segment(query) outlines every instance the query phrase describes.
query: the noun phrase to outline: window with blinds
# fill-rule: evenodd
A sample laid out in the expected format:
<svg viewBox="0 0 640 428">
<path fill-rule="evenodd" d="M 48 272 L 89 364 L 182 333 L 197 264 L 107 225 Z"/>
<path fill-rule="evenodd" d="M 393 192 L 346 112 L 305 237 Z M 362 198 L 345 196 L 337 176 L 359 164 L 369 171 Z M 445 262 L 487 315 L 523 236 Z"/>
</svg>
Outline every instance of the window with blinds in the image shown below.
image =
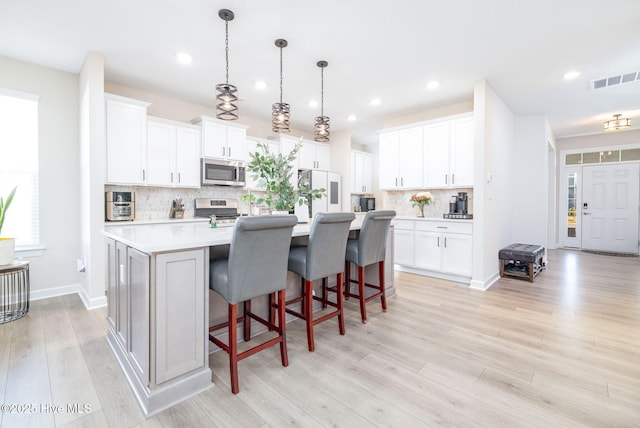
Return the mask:
<svg viewBox="0 0 640 428">
<path fill-rule="evenodd" d="M 4 224 L 1 232 L 3 237 L 16 238 L 16 249 L 39 245 L 38 142 L 38 96 L 0 88 L 0 195 L 5 199 L 12 189 L 17 186 L 15 197 L 7 212 Z"/>
</svg>

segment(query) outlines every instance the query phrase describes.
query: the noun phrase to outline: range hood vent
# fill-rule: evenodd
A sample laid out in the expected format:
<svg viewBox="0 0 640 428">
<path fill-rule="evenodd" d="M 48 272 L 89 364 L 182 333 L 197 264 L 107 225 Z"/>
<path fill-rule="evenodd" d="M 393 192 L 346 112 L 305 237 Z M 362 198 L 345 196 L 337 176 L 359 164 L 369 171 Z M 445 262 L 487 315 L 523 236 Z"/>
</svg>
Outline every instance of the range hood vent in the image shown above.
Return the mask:
<svg viewBox="0 0 640 428">
<path fill-rule="evenodd" d="M 603 78 L 590 81 L 590 89 L 600 89 L 629 83 L 640 82 L 640 69 L 639 71 L 635 71 Z"/>
</svg>

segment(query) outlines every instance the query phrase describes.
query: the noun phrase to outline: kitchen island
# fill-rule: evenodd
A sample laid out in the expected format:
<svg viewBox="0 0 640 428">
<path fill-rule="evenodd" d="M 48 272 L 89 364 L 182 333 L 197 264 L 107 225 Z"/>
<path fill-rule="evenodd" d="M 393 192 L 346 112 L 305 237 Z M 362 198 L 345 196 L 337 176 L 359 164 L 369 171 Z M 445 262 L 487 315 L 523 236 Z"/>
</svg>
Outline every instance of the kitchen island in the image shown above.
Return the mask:
<svg viewBox="0 0 640 428">
<path fill-rule="evenodd" d="M 209 259 L 226 255 L 232 237 L 233 227 L 210 228 L 208 224 L 198 223 L 109 226 L 104 232 L 107 249 L 108 342 L 122 369 L 145 415 L 150 416 L 212 386 L 211 373 L 208 364 L 209 345 L 208 338 L 208 326 L 226 319 L 227 303 L 215 293 L 209 293 Z M 287 297 L 294 297 L 300 294 L 300 278 L 289 271 L 287 278 Z M 292 234 L 294 242 L 308 240 L 311 224 L 298 224 Z M 393 269 L 387 269 L 385 279 L 388 297 L 395 295 Z M 393 266 L 393 234 L 390 230 L 387 246 L 386 266 Z M 377 284 L 377 268 L 372 265 L 366 272 L 367 282 Z M 253 303 L 258 313 L 267 311 L 267 298 Z M 360 229 L 362 219 L 355 219 L 351 227 L 354 234 Z M 265 328 L 257 323 L 254 334 L 260 334 Z"/>
</svg>

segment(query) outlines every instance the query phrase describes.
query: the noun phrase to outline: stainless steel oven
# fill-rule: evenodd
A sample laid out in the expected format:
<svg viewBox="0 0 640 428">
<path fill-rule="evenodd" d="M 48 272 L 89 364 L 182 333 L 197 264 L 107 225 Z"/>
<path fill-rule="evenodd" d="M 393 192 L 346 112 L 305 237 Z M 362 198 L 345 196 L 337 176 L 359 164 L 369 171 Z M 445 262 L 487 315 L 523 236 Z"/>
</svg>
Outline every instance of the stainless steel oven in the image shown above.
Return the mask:
<svg viewBox="0 0 640 428">
<path fill-rule="evenodd" d="M 220 159 L 202 158 L 201 181 L 201 185 L 208 185 L 245 186 L 245 182 L 246 166 L 245 162 L 239 161 L 233 161 Z"/>
</svg>

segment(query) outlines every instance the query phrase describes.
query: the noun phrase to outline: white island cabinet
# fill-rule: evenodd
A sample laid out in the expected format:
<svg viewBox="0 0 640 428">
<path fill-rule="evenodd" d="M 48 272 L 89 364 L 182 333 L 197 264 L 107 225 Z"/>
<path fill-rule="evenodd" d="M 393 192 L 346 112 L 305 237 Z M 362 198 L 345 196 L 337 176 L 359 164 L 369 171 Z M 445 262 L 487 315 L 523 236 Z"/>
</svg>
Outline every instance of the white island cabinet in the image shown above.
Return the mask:
<svg viewBox="0 0 640 428">
<path fill-rule="evenodd" d="M 208 363 L 208 327 L 226 320 L 228 304 L 218 295 L 209 291 L 209 259 L 225 252 L 232 237 L 233 227 L 210 228 L 207 223 L 181 223 L 141 225 L 115 225 L 107 227 L 104 232 L 107 252 L 108 328 L 107 340 L 121 367 L 145 415 L 150 416 L 212 386 L 212 378 Z M 300 292 L 300 277 L 288 274 L 287 297 L 295 298 Z M 293 238 L 304 241 L 310 232 L 310 224 L 300 224 L 294 227 Z M 393 269 L 387 268 L 385 282 L 388 297 L 395 295 Z M 253 308 L 258 314 L 267 315 L 268 307 L 266 299 L 256 299 Z M 366 270 L 367 282 L 377 284 L 377 266 L 371 265 Z M 387 242 L 386 266 L 393 266 L 393 239 Z M 362 217 L 351 223 L 352 234 L 361 228 Z M 256 323 L 253 330 L 253 335 L 265 332 L 266 326 Z"/>
</svg>

